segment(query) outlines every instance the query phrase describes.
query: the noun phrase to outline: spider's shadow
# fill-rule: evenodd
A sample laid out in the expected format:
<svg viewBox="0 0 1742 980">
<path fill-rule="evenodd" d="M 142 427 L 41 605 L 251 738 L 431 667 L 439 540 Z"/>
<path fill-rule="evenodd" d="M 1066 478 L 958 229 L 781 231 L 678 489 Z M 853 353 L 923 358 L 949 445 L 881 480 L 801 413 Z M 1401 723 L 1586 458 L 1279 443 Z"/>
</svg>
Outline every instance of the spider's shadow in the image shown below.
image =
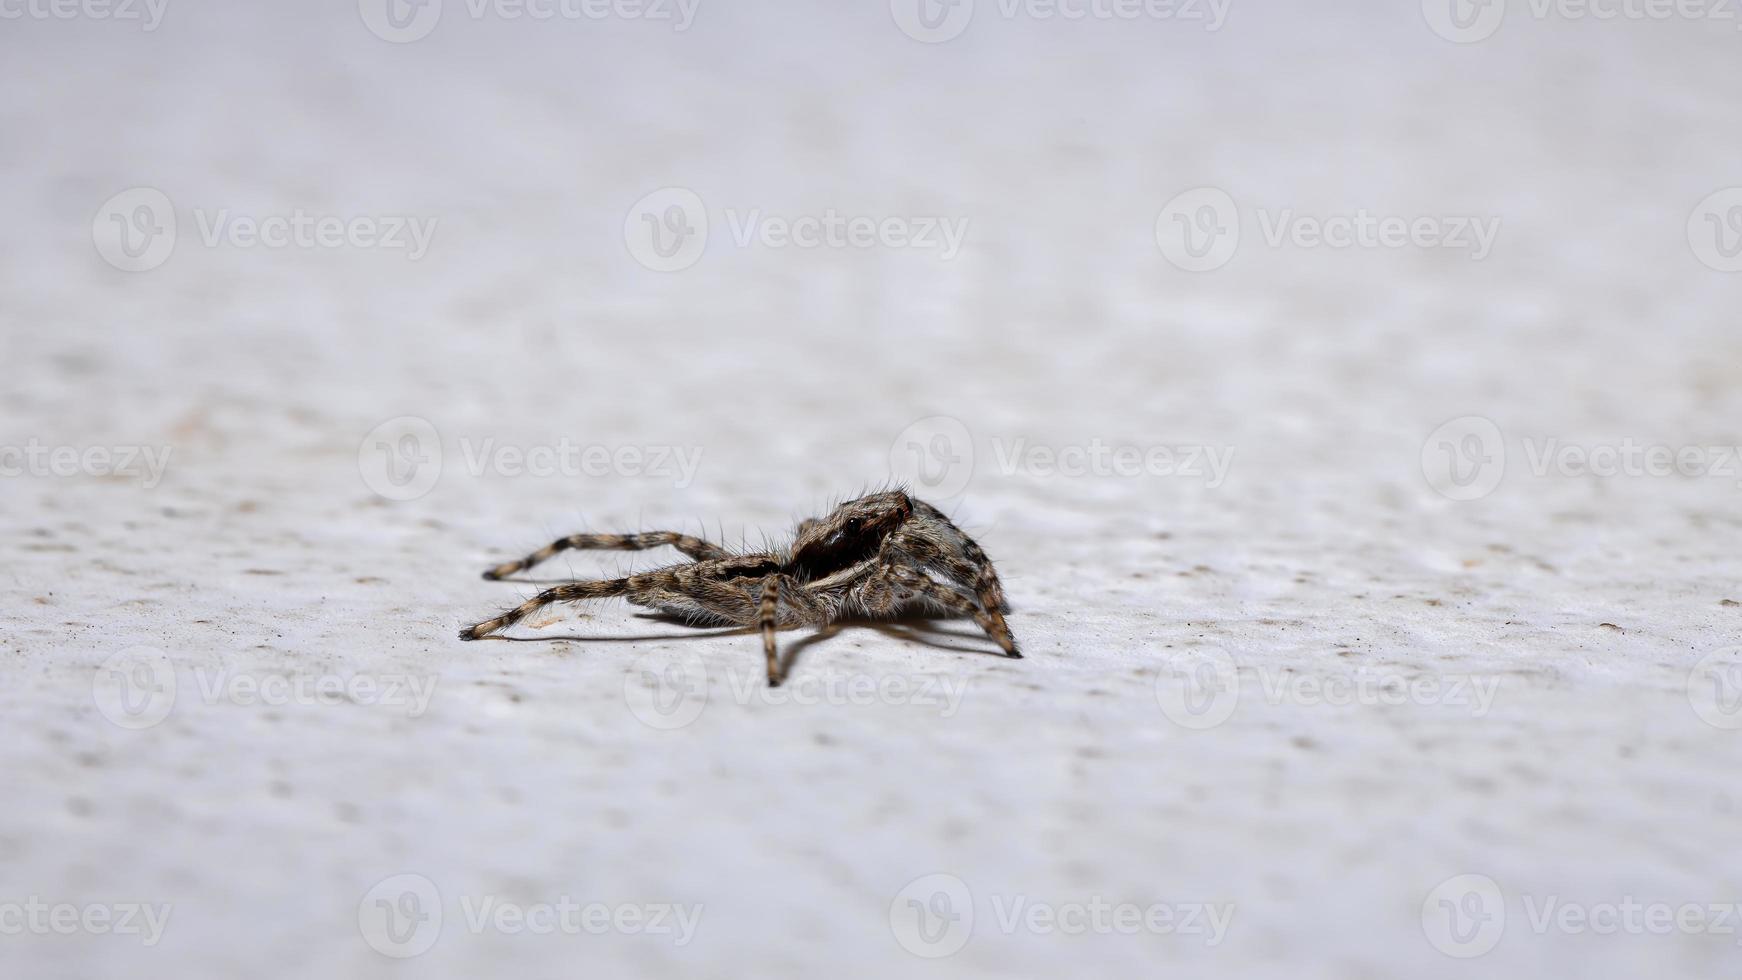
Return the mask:
<svg viewBox="0 0 1742 980">
<path fill-rule="evenodd" d="M 1001 651 L 981 645 L 969 646 L 957 641 L 984 639 L 983 635 L 940 629 L 936 624 L 950 620 L 946 617 L 918 615 L 893 620 L 857 618 L 837 620 L 782 644 L 782 673 L 789 673 L 803 652 L 813 646 L 833 639 L 847 627 L 869 628 L 887 636 L 934 649 L 958 653 L 1003 656 Z M 641 642 L 700 639 L 728 636 L 759 636 L 759 630 L 754 627 L 697 625 L 681 617 L 657 612 L 635 613 L 637 619 L 686 628 L 687 632 L 655 635 L 621 635 L 587 636 L 569 634 L 528 637 L 495 635 L 479 639 L 515 642 Z M 783 635 L 794 631 L 782 630 Z"/>
</svg>

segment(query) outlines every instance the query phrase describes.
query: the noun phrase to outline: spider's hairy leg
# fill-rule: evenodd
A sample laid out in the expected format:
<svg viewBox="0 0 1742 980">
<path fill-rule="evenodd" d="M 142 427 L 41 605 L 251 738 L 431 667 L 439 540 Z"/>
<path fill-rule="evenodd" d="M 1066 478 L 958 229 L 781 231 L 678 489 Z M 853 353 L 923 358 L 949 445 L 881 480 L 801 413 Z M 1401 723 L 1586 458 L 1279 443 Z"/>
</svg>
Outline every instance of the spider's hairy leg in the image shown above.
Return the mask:
<svg viewBox="0 0 1742 980">
<path fill-rule="evenodd" d="M 775 633 L 783 622 L 789 625 L 824 625 L 834 618 L 828 600 L 807 585 L 782 572 L 762 578 L 756 621 L 762 635 L 770 687 L 777 686 L 784 680 Z M 749 595 L 749 588 L 744 588 L 744 594 Z"/>
<path fill-rule="evenodd" d="M 782 585 L 782 575 L 771 575 L 764 579 L 759 607 L 758 619 L 765 652 L 768 686 L 778 687 L 782 680 L 776 640 L 777 614 Z"/>
<path fill-rule="evenodd" d="M 940 539 L 925 535 L 909 536 L 903 546 L 918 557 L 946 566 L 951 577 L 970 585 L 981 605 L 990 611 L 1000 613 L 1008 609 L 1003 589 L 991 561 L 980 546 L 932 505 L 919 502 L 915 509 L 926 521 L 943 531 Z"/>
<path fill-rule="evenodd" d="M 1008 608 L 1001 583 L 990 560 L 981 548 L 971 539 L 964 535 L 961 542 L 962 552 L 974 569 L 972 585 L 977 597 L 986 610 L 1002 618 L 1000 614 Z"/>
<path fill-rule="evenodd" d="M 462 629 L 458 635 L 464 640 L 475 640 L 509 627 L 542 608 L 555 603 L 622 596 L 636 586 L 636 579 L 648 579 L 652 576 L 634 576 L 629 578 L 578 582 L 554 587 L 543 591 L 531 599 L 495 618 Z"/>
<path fill-rule="evenodd" d="M 700 621 L 734 624 L 760 630 L 763 637 L 769 684 L 777 687 L 784 678 L 774 634 L 782 626 L 827 624 L 835 615 L 828 595 L 814 586 L 779 572 L 750 576 L 758 561 L 771 568 L 772 562 L 764 556 L 741 556 L 722 564 L 706 563 L 679 566 L 649 575 L 632 577 L 626 597 L 632 604 L 662 609 L 668 613 Z"/>
<path fill-rule="evenodd" d="M 975 543 L 964 536 L 959 543 L 960 557 L 924 546 L 912 550 L 915 556 L 921 559 L 921 563 L 936 566 L 951 580 L 962 584 L 973 593 L 980 605 L 988 612 L 1001 615 L 1007 608 L 1004 592 L 991 562 Z"/>
<path fill-rule="evenodd" d="M 934 602 L 957 615 L 970 615 L 985 633 L 1011 658 L 1022 658 L 1016 642 L 1001 613 L 995 608 L 981 606 L 958 592 L 914 570 L 895 566 L 887 566 L 884 571 L 885 578 L 897 586 Z"/>
<path fill-rule="evenodd" d="M 643 550 L 670 545 L 694 560 L 705 560 L 729 557 L 725 549 L 699 538 L 677 532 L 658 531 L 633 534 L 576 534 L 561 538 L 521 559 L 496 566 L 483 573 L 483 579 L 497 580 L 530 568 L 566 550 Z"/>
</svg>

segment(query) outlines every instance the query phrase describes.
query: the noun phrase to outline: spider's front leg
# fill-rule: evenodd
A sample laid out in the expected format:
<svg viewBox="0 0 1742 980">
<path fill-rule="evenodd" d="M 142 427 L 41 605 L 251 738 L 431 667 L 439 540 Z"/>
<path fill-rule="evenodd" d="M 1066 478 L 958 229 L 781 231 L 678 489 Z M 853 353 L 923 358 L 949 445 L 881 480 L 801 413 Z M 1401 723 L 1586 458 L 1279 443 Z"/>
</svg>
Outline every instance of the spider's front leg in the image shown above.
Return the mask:
<svg viewBox="0 0 1742 980">
<path fill-rule="evenodd" d="M 482 573 L 486 580 L 497 580 L 530 568 L 566 550 L 643 550 L 670 545 L 685 555 L 698 561 L 730 557 L 724 548 L 699 538 L 677 532 L 658 531 L 633 534 L 576 534 L 561 538 L 521 559 L 496 566 Z"/>
<path fill-rule="evenodd" d="M 1008 608 L 1002 585 L 991 561 L 980 546 L 929 504 L 918 503 L 915 507 L 934 523 L 947 530 L 943 542 L 919 533 L 902 535 L 898 542 L 899 550 L 913 557 L 918 563 L 938 566 L 952 579 L 968 587 L 983 608 L 1000 614 Z"/>
<path fill-rule="evenodd" d="M 621 596 L 638 587 L 637 580 L 647 576 L 633 576 L 629 578 L 578 582 L 550 588 L 496 618 L 462 629 L 458 635 L 464 640 L 475 640 L 509 627 L 542 608 L 555 603 L 607 598 Z"/>
<path fill-rule="evenodd" d="M 999 614 L 1006 610 L 1007 604 L 1001 583 L 989 558 L 977 544 L 964 535 L 962 541 L 962 550 L 973 566 L 973 588 L 982 605 L 991 612 Z"/>
<path fill-rule="evenodd" d="M 971 616 L 987 635 L 995 641 L 1009 658 L 1022 658 L 1016 642 L 998 608 L 984 607 L 953 589 L 937 582 L 920 572 L 903 566 L 886 565 L 880 576 L 894 587 L 931 601 L 956 614 Z"/>
<path fill-rule="evenodd" d="M 802 622 L 821 622 L 827 619 L 822 606 L 802 583 L 783 573 L 776 573 L 763 578 L 758 609 L 758 625 L 763 639 L 769 687 L 778 687 L 783 679 L 776 637 L 781 601 L 785 602 L 792 619 Z"/>
</svg>

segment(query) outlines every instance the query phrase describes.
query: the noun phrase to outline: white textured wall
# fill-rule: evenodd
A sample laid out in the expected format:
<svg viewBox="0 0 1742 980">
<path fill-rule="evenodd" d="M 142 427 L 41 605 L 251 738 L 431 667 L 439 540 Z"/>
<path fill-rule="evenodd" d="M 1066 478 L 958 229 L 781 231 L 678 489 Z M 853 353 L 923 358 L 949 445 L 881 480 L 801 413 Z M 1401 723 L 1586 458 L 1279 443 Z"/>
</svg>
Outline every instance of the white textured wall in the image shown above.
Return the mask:
<svg viewBox="0 0 1742 980">
<path fill-rule="evenodd" d="M 159 24 L 35 15 L 0 21 L 0 435 L 7 594 L 0 644 L 0 972 L 24 977 L 889 975 L 1720 976 L 1738 961 L 1735 932 L 1578 933 L 1543 910 L 1742 902 L 1735 833 L 1742 736 L 1713 695 L 1742 695 L 1723 649 L 1740 641 L 1738 464 L 1722 475 L 1590 477 L 1533 465 L 1550 445 L 1708 447 L 1738 444 L 1741 289 L 1700 202 L 1742 182 L 1742 36 L 1734 20 L 1539 18 L 1515 2 L 1492 37 L 1464 44 L 1437 37 L 1417 3 L 1231 4 L 1224 21 L 1007 18 L 983 0 L 957 38 L 920 44 L 881 3 L 701 3 L 687 29 L 640 19 L 509 21 L 450 0 L 432 34 L 404 45 L 376 38 L 353 3 L 169 3 Z M 609 603 L 536 624 L 550 642 L 461 644 L 453 634 L 533 588 L 478 580 L 482 567 L 571 531 L 679 527 L 751 543 L 910 460 L 910 444 L 953 460 L 939 498 L 999 561 L 1028 660 L 1002 661 L 967 622 L 853 628 L 802 641 L 787 699 L 765 696 L 754 637 L 688 630 Z M 207 245 L 202 223 L 307 215 L 435 222 L 426 255 L 381 248 Z M 703 906 L 694 936 L 474 931 L 469 910 L 560 902 Z M 829 213 L 965 226 L 960 249 L 739 246 L 736 223 Z M 1463 216 L 1498 227 L 1490 248 L 1272 246 L 1271 224 L 1363 212 L 1450 229 Z M 1057 934 L 1003 919 L 1014 905 L 1234 906 L 1226 934 Z M 1020 447 L 1208 447 L 1233 461 L 1224 477 L 1054 473 L 1005 455 Z M 533 477 L 471 460 L 485 446 L 665 447 L 697 461 L 694 470 Z M 1236 251 L 1210 272 L 1178 268 L 1155 240 L 1170 199 L 1201 186 L 1225 192 L 1241 223 Z M 698 262 L 664 274 L 636 262 L 637 201 L 667 186 L 693 191 L 711 226 Z M 176 216 L 175 251 L 149 271 L 119 271 L 105 201 L 133 187 L 161 191 Z M 364 477 L 377 425 L 413 416 L 443 466 L 421 497 Z M 359 925 L 408 873 L 434 886 L 442 918 L 384 957 Z M 131 902 L 172 907 L 161 939 L 28 925 L 31 900 L 105 914 Z M 1437 493 L 1423 473 L 1481 430 L 1490 420 L 1506 458 L 1472 501 Z M 938 891 L 973 932 L 953 956 L 915 957 L 890 923 Z M 427 704 L 353 687 L 354 702 L 257 704 L 245 685 L 314 683 L 417 683 Z M 159 483 L 81 458 L 56 476 L 55 447 L 170 451 Z M 1444 953 L 1442 897 L 1503 916 L 1505 930 Z M 1162 708 L 1220 670 L 1239 679 L 1198 731 Z M 648 726 L 648 683 L 705 673 L 671 731 Z M 542 578 L 646 566 L 664 555 L 564 556 Z M 1357 681 L 1414 691 L 1400 703 L 1321 704 Z M 1722 223 L 1742 192 L 1705 207 Z"/>
</svg>

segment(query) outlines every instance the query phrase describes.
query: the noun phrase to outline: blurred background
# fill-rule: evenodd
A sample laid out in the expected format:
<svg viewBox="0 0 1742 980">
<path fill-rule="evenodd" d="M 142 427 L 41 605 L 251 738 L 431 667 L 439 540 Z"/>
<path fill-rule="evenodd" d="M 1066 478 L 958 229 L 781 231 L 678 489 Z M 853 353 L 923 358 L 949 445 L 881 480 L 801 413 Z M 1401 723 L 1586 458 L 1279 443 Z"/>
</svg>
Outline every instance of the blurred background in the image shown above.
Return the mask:
<svg viewBox="0 0 1742 980">
<path fill-rule="evenodd" d="M 1369 977 L 1717 975 L 1735 964 L 1742 872 L 1730 839 L 1742 731 L 1742 586 L 1737 585 L 1742 268 L 1742 16 L 1728 5 L 1202 0 L 420 0 L 0 0 L 0 344 L 0 512 L 9 548 L 0 751 L 12 799 L 0 818 L 0 970 L 23 977 L 574 975 L 1057 975 L 1068 970 Z M 756 638 L 638 617 L 622 604 L 553 611 L 516 642 L 461 644 L 453 634 L 538 588 L 478 580 L 479 570 L 574 531 L 679 529 L 754 548 L 835 501 L 893 480 L 947 509 L 998 561 L 1027 660 L 1004 662 L 966 621 L 783 635 L 795 659 L 787 694 L 763 691 Z M 534 578 L 594 577 L 677 557 L 564 554 Z"/>
</svg>

